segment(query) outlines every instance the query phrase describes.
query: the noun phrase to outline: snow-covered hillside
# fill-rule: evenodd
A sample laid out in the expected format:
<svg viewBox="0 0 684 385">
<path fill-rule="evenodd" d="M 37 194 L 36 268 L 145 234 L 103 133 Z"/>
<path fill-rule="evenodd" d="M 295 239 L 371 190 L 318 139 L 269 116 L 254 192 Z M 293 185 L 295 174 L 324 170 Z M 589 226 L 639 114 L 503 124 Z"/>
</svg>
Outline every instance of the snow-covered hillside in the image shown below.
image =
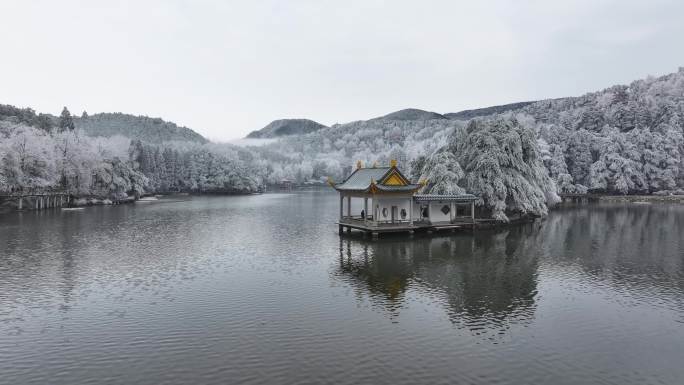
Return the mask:
<svg viewBox="0 0 684 385">
<path fill-rule="evenodd" d="M 151 143 L 159 144 L 171 141 L 184 141 L 200 143 L 200 145 L 209 141 L 190 128 L 179 126 L 172 122 L 165 121 L 159 118 L 152 118 L 145 116 L 137 116 L 120 113 L 100 113 L 91 115 L 84 114 L 80 117 L 74 117 L 75 128 L 90 136 L 96 136 L 109 137 L 118 135 Z"/>
<path fill-rule="evenodd" d="M 390 120 L 402 120 L 406 121 L 411 120 L 426 120 L 445 119 L 449 119 L 446 117 L 438 113 L 434 112 L 417 109 L 409 108 L 390 113 L 377 119 Z"/>
<path fill-rule="evenodd" d="M 260 130 L 253 131 L 246 136 L 250 139 L 269 138 L 274 138 L 292 135 L 301 135 L 314 132 L 326 126 L 312 120 L 306 119 L 280 119 L 272 122 Z"/>
<path fill-rule="evenodd" d="M 193 134 L 185 140 L 167 141 L 163 143 L 147 142 L 119 135 L 89 136 L 77 128 L 66 107 L 59 119 L 45 114 L 37 114 L 32 110 L 3 105 L 0 109 L 0 193 L 23 191 L 65 190 L 77 196 L 92 195 L 121 198 L 129 194 L 176 191 L 227 192 L 252 192 L 261 189 L 263 169 L 250 153 L 235 146 L 206 143 L 202 144 Z M 159 138 L 157 130 L 146 127 L 138 137 Z M 125 134 L 134 130 L 125 128 L 120 131 Z M 169 124 L 159 123 L 167 128 Z"/>
<path fill-rule="evenodd" d="M 657 78 L 652 77 L 634 82 L 627 86 L 615 86 L 605 90 L 580 96 L 509 105 L 512 111 L 502 114 L 515 117 L 519 125 L 535 131 L 544 165 L 562 193 L 569 193 L 590 191 L 612 193 L 659 193 L 674 192 L 684 189 L 684 68 L 678 72 Z M 466 126 L 467 122 L 459 119 L 401 120 L 380 118 L 337 125 L 306 135 L 286 138 L 254 150 L 261 158 L 268 159 L 275 155 L 279 162 L 269 169 L 268 178 L 276 179 L 283 178 L 304 179 L 326 175 L 341 178 L 349 172 L 357 160 L 372 163 L 386 164 L 391 159 L 397 159 L 402 167 L 409 168 L 410 162 L 421 156 L 432 154 L 446 144 L 446 138 L 457 128 Z M 492 111 L 507 110 L 502 107 Z"/>
<path fill-rule="evenodd" d="M 684 68 L 680 68 L 679 72 L 656 78 L 649 78 L 636 81 L 627 86 L 615 86 L 602 91 L 575 98 L 566 98 L 537 102 L 519 110 L 530 117 L 530 124 L 534 124 L 545 153 L 545 163 L 562 192 L 582 192 L 588 190 L 601 192 L 628 193 L 649 193 L 684 189 Z"/>
<path fill-rule="evenodd" d="M 542 215 L 556 193 L 652 193 L 661 194 L 684 193 L 684 68 L 674 74 L 640 80 L 625 86 L 616 86 L 582 96 L 513 104 L 444 115 L 418 110 L 404 110 L 379 118 L 324 127 L 316 124 L 307 129 L 291 131 L 288 125 L 276 124 L 271 127 L 284 136 L 260 142 L 259 146 L 205 143 L 184 129 L 161 121 L 147 120 L 139 132 L 118 120 L 113 132 L 78 131 L 78 123 L 92 118 L 55 117 L 0 104 L 0 190 L 65 187 L 80 193 L 123 192 L 142 188 L 146 191 L 255 191 L 264 183 L 274 183 L 286 178 L 300 182 L 331 176 L 338 181 L 348 175 L 358 159 L 367 164 L 387 165 L 392 158 L 415 179 L 423 176 L 432 180 L 431 188 L 440 192 L 472 191 L 482 197 L 481 204 L 501 219 L 507 209 Z M 170 142 L 158 129 L 172 129 L 180 135 Z M 102 138 L 118 132 L 125 136 Z M 466 119 L 476 115 L 475 122 Z"/>
</svg>

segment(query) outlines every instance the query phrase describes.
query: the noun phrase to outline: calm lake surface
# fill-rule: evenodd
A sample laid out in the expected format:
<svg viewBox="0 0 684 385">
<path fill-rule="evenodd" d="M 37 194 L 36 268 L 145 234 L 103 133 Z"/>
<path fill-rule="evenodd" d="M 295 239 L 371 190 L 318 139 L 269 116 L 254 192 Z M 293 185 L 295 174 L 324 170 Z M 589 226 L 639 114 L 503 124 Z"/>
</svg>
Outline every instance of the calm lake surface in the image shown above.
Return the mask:
<svg viewBox="0 0 684 385">
<path fill-rule="evenodd" d="M 184 197 L 187 201 L 86 208 L 81 211 L 46 211 L 0 214 L 0 384 L 307 384 L 457 384 L 684 384 L 684 205 L 647 204 L 604 204 L 554 210 L 546 221 L 502 230 L 444 236 L 388 237 L 375 242 L 358 237 L 339 238 L 335 224 L 338 197 L 325 191 L 237 197 Z"/>
</svg>

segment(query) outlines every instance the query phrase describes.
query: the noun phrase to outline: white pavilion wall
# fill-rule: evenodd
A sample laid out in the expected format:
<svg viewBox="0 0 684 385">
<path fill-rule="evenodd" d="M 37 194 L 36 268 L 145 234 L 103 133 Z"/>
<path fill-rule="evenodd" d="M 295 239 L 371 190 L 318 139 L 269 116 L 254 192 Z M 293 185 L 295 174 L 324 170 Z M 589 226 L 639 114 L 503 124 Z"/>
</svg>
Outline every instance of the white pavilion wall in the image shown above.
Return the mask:
<svg viewBox="0 0 684 385">
<path fill-rule="evenodd" d="M 433 223 L 442 222 L 450 222 L 452 218 L 456 218 L 456 209 L 458 205 L 454 203 L 447 201 L 442 202 L 440 201 L 434 201 L 430 202 L 414 202 L 414 212 L 415 218 L 419 218 L 420 214 L 420 210 L 424 207 L 428 205 L 430 206 L 429 212 L 430 214 L 429 218 L 423 218 L 428 220 Z M 443 206 L 450 206 L 450 212 L 444 213 L 441 211 Z M 461 206 L 465 206 L 462 203 Z"/>
<path fill-rule="evenodd" d="M 450 206 L 450 202 L 430 202 L 430 221 L 434 223 L 439 222 L 450 222 L 451 218 L 449 211 L 445 215 L 441 210 L 443 206 Z M 452 209 L 453 205 L 449 208 Z"/>
<path fill-rule="evenodd" d="M 397 198 L 377 197 L 376 201 L 373 203 L 377 210 L 376 212 L 378 215 L 377 221 L 391 221 L 391 212 L 392 206 L 397 206 L 396 220 L 405 221 L 409 221 L 410 206 L 410 202 L 412 198 L 408 197 L 401 198 Z M 407 216 L 403 220 L 401 217 L 401 211 L 402 209 L 406 211 Z M 387 209 L 387 217 L 383 216 L 383 209 Z M 418 219 L 414 216 L 414 220 Z"/>
</svg>

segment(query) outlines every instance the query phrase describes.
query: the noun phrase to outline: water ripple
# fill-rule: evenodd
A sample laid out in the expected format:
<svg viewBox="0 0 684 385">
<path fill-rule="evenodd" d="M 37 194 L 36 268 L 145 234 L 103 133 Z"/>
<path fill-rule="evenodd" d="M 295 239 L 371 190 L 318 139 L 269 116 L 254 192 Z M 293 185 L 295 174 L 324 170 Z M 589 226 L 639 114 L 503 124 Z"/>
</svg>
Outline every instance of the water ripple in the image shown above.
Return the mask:
<svg viewBox="0 0 684 385">
<path fill-rule="evenodd" d="M 57 211 L 12 214 L 0 218 L 0 294 L 0 383 L 44 384 L 175 384 L 272 383 L 513 384 L 528 383 L 675 384 L 683 377 L 684 330 L 684 207 L 671 205 L 591 206 L 553 212 L 545 222 L 499 231 L 429 237 L 388 237 L 375 242 L 358 237 L 338 238 L 334 224 L 338 199 L 326 192 L 235 197 L 192 197 L 188 202 L 89 208 L 76 214 Z"/>
</svg>

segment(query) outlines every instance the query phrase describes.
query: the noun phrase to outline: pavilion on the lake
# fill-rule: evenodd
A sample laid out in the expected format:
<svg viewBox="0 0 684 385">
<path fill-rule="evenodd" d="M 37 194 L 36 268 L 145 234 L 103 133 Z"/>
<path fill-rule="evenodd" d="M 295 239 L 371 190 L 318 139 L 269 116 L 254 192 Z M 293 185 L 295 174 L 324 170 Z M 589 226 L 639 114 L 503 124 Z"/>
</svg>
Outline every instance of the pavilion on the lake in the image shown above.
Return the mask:
<svg viewBox="0 0 684 385">
<path fill-rule="evenodd" d="M 384 232 L 406 232 L 413 233 L 414 230 L 425 229 L 429 231 L 447 229 L 472 228 L 475 222 L 475 196 L 470 194 L 444 195 L 420 194 L 427 182 L 412 183 L 397 167 L 396 161 L 392 160 L 389 167 L 364 167 L 359 160 L 356 169 L 342 183 L 335 183 L 329 179 L 329 184 L 339 192 L 340 199 L 338 224 L 340 233 L 346 228 L 349 232 L 353 229 L 371 233 L 375 236 Z"/>
</svg>

